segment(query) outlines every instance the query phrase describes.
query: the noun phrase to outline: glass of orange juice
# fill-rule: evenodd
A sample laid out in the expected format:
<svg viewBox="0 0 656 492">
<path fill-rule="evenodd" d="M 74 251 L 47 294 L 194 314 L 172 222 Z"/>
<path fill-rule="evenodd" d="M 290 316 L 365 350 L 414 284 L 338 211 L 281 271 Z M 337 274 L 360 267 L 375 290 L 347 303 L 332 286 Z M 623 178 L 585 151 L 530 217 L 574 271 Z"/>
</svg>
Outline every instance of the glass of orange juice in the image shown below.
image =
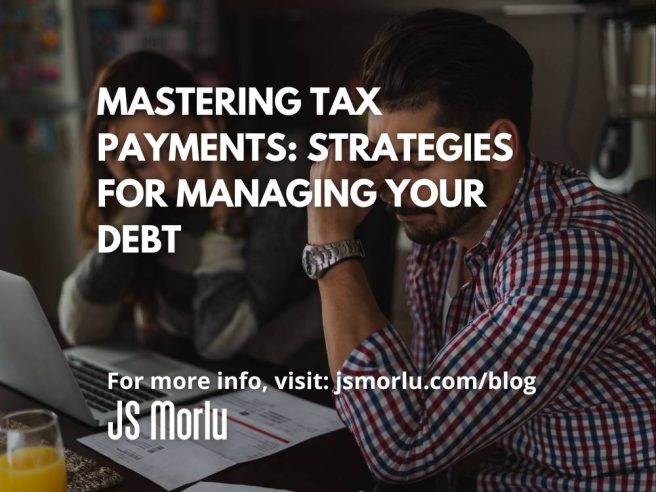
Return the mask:
<svg viewBox="0 0 656 492">
<path fill-rule="evenodd" d="M 66 473 L 63 444 L 56 414 L 46 410 L 27 410 L 8 414 L 0 420 L 0 492 L 66 492 Z"/>
</svg>

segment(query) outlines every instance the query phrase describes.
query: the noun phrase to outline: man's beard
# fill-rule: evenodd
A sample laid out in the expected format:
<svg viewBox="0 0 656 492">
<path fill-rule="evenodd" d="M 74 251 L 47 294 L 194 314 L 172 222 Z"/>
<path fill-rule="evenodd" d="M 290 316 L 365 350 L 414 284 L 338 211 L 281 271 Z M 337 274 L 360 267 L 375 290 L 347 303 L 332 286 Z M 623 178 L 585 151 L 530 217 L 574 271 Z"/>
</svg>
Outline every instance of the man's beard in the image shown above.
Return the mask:
<svg viewBox="0 0 656 492">
<path fill-rule="evenodd" d="M 412 224 L 404 223 L 404 228 L 407 235 L 413 242 L 420 244 L 429 244 L 439 242 L 455 236 L 460 231 L 476 216 L 481 212 L 480 208 L 476 206 L 464 207 L 464 196 L 460 204 L 454 208 L 444 209 L 444 213 L 440 215 L 434 215 L 434 209 L 426 210 L 426 214 L 433 212 L 432 217 L 428 224 L 413 226 Z M 478 179 L 483 184 L 483 190 L 480 197 L 483 202 L 487 204 L 488 194 L 488 177 L 487 170 L 484 163 L 472 163 L 472 168 L 470 174 L 467 179 Z M 401 212 L 413 210 L 403 206 Z M 414 212 L 419 212 L 421 209 L 414 207 Z M 392 206 L 391 211 L 396 210 Z"/>
</svg>

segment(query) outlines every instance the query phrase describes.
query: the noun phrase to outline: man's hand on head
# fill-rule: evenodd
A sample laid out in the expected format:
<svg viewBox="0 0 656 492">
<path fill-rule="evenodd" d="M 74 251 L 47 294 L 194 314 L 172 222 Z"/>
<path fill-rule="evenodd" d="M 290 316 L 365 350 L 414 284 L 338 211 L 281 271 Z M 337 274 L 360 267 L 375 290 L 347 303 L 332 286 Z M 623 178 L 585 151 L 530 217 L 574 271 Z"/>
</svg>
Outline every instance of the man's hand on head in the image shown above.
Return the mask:
<svg viewBox="0 0 656 492">
<path fill-rule="evenodd" d="M 348 206 L 343 207 L 338 204 L 328 207 L 315 207 L 312 203 L 308 208 L 308 243 L 313 244 L 325 244 L 345 239 L 353 238 L 355 229 L 370 211 L 371 207 L 367 208 L 359 207 L 350 200 Z M 374 184 L 374 189 L 378 190 L 384 182 L 385 178 L 391 175 L 392 163 L 386 160 L 370 167 L 365 167 L 361 162 L 351 162 L 347 160 L 336 161 L 334 144 L 329 147 L 329 153 L 327 159 L 313 164 L 310 173 L 311 182 L 314 184 L 317 179 L 324 181 L 330 180 L 339 185 L 345 178 L 351 186 L 357 179 L 370 179 Z M 343 148 L 342 156 L 348 156 L 348 148 Z"/>
<path fill-rule="evenodd" d="M 374 332 L 389 323 L 387 319 L 378 307 L 361 264 L 356 261 L 344 261 L 337 264 L 318 280 L 322 303 L 322 318 L 329 365 L 334 378 L 348 356 L 359 343 Z M 338 204 L 330 207 L 316 207 L 311 204 L 308 208 L 308 243 L 315 245 L 323 245 L 346 239 L 352 239 L 357 225 L 366 217 L 370 209 L 358 206 L 349 200 L 348 205 L 343 207 Z M 357 179 L 368 179 L 372 181 L 374 190 L 379 190 L 386 178 L 392 176 L 393 164 L 388 160 L 369 167 L 360 162 L 336 161 L 334 144 L 329 149 L 327 160 L 313 164 L 310 175 L 311 180 L 333 180 L 338 187 L 342 180 L 347 180 L 350 187 Z M 343 147 L 342 156 L 348 155 L 348 149 Z"/>
</svg>

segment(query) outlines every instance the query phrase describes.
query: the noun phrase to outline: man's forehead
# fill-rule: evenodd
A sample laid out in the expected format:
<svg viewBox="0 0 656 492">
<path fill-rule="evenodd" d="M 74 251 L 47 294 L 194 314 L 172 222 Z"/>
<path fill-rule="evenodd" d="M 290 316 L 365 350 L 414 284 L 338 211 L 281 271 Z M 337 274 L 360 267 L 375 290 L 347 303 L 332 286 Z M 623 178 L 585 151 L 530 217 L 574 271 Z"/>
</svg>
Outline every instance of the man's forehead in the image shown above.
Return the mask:
<svg viewBox="0 0 656 492">
<path fill-rule="evenodd" d="M 368 134 L 370 141 L 377 141 L 381 133 L 387 133 L 393 135 L 400 133 L 413 133 L 434 132 L 438 129 L 437 118 L 437 109 L 435 105 L 431 104 L 426 105 L 418 108 L 406 109 L 387 109 L 383 106 L 381 109 L 382 115 L 374 115 L 369 112 L 368 121 Z"/>
</svg>

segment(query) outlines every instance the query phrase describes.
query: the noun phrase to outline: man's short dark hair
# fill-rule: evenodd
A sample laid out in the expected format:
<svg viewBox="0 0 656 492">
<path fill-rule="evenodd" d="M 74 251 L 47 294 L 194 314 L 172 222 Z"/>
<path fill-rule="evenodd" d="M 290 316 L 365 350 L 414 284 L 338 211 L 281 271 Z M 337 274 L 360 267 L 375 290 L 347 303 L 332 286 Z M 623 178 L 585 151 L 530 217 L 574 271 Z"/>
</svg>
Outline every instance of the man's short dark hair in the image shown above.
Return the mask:
<svg viewBox="0 0 656 492">
<path fill-rule="evenodd" d="M 530 132 L 533 64 L 524 47 L 502 28 L 488 22 L 480 16 L 446 9 L 433 9 L 395 20 L 380 31 L 371 47 L 366 53 L 363 64 L 363 82 L 366 88 L 381 87 L 376 99 L 378 106 L 391 110 L 415 109 L 431 102 L 438 104 L 438 125 L 469 132 L 484 131 L 496 118 L 506 118 L 514 122 L 518 128 L 522 146 L 526 149 Z"/>
</svg>

